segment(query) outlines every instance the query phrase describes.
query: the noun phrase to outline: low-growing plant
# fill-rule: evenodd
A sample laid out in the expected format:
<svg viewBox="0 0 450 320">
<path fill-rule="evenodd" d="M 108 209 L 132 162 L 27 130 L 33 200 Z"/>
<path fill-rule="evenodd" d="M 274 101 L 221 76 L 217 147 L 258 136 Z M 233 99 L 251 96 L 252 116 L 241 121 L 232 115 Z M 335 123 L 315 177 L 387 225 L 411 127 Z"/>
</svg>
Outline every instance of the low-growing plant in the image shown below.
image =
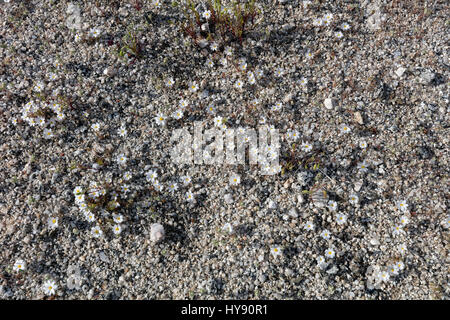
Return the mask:
<svg viewBox="0 0 450 320">
<path fill-rule="evenodd" d="M 256 17 L 260 12 L 256 5 L 255 0 L 250 0 L 246 1 L 236 0 L 229 6 L 225 6 L 222 0 L 207 0 L 206 8 L 203 12 L 199 12 L 198 8 L 195 4 L 193 0 L 186 0 L 181 6 L 186 20 L 183 26 L 184 33 L 192 38 L 195 42 L 201 46 L 206 41 L 218 41 L 219 37 L 223 42 L 238 41 L 241 45 L 245 34 L 256 26 Z"/>
</svg>

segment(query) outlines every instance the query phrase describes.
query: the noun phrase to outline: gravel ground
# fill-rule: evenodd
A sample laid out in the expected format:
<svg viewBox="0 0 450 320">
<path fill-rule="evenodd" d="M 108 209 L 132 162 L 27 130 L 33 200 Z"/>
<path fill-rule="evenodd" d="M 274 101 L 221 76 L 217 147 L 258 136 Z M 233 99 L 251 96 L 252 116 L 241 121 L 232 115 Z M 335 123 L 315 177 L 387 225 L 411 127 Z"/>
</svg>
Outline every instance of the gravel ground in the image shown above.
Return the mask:
<svg viewBox="0 0 450 320">
<path fill-rule="evenodd" d="M 447 1 L 257 1 L 260 12 L 241 42 L 218 38 L 196 42 L 181 27 L 185 18 L 178 2 L 166 1 L 0 1 L 0 117 L 0 297 L 4 299 L 448 299 L 449 191 L 449 96 L 449 9 Z M 170 157 L 173 144 L 169 143 L 173 130 L 182 127 L 192 132 L 195 120 L 210 128 L 221 118 L 223 128 L 255 127 L 264 122 L 280 132 L 279 166 L 277 175 L 262 175 L 257 167 L 247 165 L 175 165 Z M 124 45 L 139 48 L 137 56 L 124 55 Z M 239 175 L 238 183 L 229 183 L 232 176 Z M 206 8 L 201 2 L 198 8 L 201 14 Z M 211 21 L 201 15 L 202 24 Z"/>
</svg>

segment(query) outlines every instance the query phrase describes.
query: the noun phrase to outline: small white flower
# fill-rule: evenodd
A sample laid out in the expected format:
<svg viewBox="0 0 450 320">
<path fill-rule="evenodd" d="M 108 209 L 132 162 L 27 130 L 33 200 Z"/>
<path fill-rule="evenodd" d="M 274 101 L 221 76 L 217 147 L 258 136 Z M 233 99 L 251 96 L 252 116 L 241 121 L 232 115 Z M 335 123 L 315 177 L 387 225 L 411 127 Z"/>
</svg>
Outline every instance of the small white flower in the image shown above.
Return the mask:
<svg viewBox="0 0 450 320">
<path fill-rule="evenodd" d="M 278 246 L 274 246 L 272 247 L 271 247 L 270 251 L 273 257 L 276 258 L 280 255 L 282 254 L 281 248 Z"/>
<path fill-rule="evenodd" d="M 162 7 L 161 6 L 161 4 L 160 0 L 152 0 L 152 5 L 158 8 Z"/>
<path fill-rule="evenodd" d="M 164 126 L 166 123 L 167 118 L 162 114 L 160 114 L 155 117 L 156 124 Z"/>
<path fill-rule="evenodd" d="M 121 165 L 122 165 L 126 164 L 127 160 L 127 158 L 124 154 L 120 154 L 117 158 L 117 162 Z"/>
<path fill-rule="evenodd" d="M 325 269 L 328 264 L 323 256 L 318 256 L 317 259 L 316 258 L 319 268 L 324 269 Z"/>
<path fill-rule="evenodd" d="M 450 215 L 444 220 L 443 224 L 444 228 L 449 229 L 450 227 Z"/>
<path fill-rule="evenodd" d="M 351 194 L 349 197 L 349 202 L 354 205 L 358 204 L 359 200 L 359 197 L 355 194 Z"/>
<path fill-rule="evenodd" d="M 49 129 L 45 128 L 43 134 L 44 134 L 44 138 L 49 139 L 53 137 L 53 133 L 51 129 Z"/>
<path fill-rule="evenodd" d="M 218 47 L 218 44 L 216 42 L 212 42 L 210 46 L 210 49 L 213 51 L 217 51 Z"/>
<path fill-rule="evenodd" d="M 405 266 L 403 262 L 402 261 L 398 261 L 396 264 L 396 265 L 398 269 L 399 270 L 403 270 Z"/>
<path fill-rule="evenodd" d="M 357 164 L 357 169 L 358 167 L 359 171 L 364 173 L 368 171 L 367 166 L 368 168 L 368 166 L 365 160 L 364 161 Z"/>
<path fill-rule="evenodd" d="M 393 235 L 395 236 L 400 235 L 406 232 L 403 230 L 401 225 L 396 225 L 393 229 Z"/>
<path fill-rule="evenodd" d="M 188 191 L 186 194 L 186 200 L 189 202 L 193 202 L 195 200 L 194 196 L 192 192 Z"/>
<path fill-rule="evenodd" d="M 229 56 L 233 54 L 233 51 L 231 47 L 227 46 L 224 50 L 224 53 Z"/>
<path fill-rule="evenodd" d="M 325 250 L 325 257 L 330 258 L 334 258 L 335 254 L 335 251 L 331 248 L 327 248 L 329 249 Z"/>
<path fill-rule="evenodd" d="M 308 59 L 312 59 L 314 56 L 313 52 L 309 50 L 305 53 L 305 57 Z"/>
<path fill-rule="evenodd" d="M 81 40 L 81 36 L 79 34 L 75 34 L 74 39 L 75 42 L 80 42 Z"/>
<path fill-rule="evenodd" d="M 119 235 L 121 233 L 122 229 L 121 225 L 117 224 L 112 227 L 113 232 L 115 235 Z"/>
<path fill-rule="evenodd" d="M 189 85 L 189 91 L 193 93 L 195 93 L 199 88 L 198 84 L 195 82 L 191 82 Z"/>
<path fill-rule="evenodd" d="M 35 90 L 33 91 L 40 92 L 44 89 L 44 85 L 42 81 L 41 83 L 40 81 L 36 83 L 33 89 Z"/>
<path fill-rule="evenodd" d="M 78 186 L 74 188 L 73 192 L 76 196 L 77 195 L 83 192 L 83 191 L 82 187 Z"/>
<path fill-rule="evenodd" d="M 348 23 L 344 22 L 341 27 L 344 31 L 349 30 L 350 29 L 350 25 Z"/>
<path fill-rule="evenodd" d="M 342 124 L 340 127 L 341 133 L 349 133 L 351 130 L 349 126 L 345 124 Z"/>
<path fill-rule="evenodd" d="M 322 18 L 318 17 L 320 18 L 315 18 L 313 22 L 313 25 L 316 26 L 322 26 L 324 22 Z"/>
<path fill-rule="evenodd" d="M 242 81 L 238 79 L 235 83 L 235 87 L 239 89 L 242 89 L 243 85 L 243 82 Z"/>
<path fill-rule="evenodd" d="M 132 174 L 129 172 L 125 172 L 123 176 L 123 178 L 125 181 L 129 181 L 132 177 Z"/>
<path fill-rule="evenodd" d="M 304 77 L 302 77 L 298 82 L 300 85 L 305 86 L 308 84 L 308 80 Z"/>
<path fill-rule="evenodd" d="M 409 221 L 408 217 L 404 215 L 400 217 L 400 224 L 403 226 L 405 226 Z"/>
<path fill-rule="evenodd" d="M 408 205 L 405 200 L 401 200 L 397 202 L 397 207 L 400 211 L 405 212 L 409 211 L 408 210 Z"/>
<path fill-rule="evenodd" d="M 313 223 L 314 222 L 309 221 L 305 223 L 304 228 L 305 230 L 309 231 L 313 231 L 315 227 Z"/>
<path fill-rule="evenodd" d="M 321 232 L 320 236 L 324 239 L 326 240 L 330 239 L 330 235 L 331 236 L 329 231 L 326 229 L 325 229 Z"/>
<path fill-rule="evenodd" d="M 388 269 L 389 274 L 392 275 L 398 275 L 399 271 L 399 269 L 397 265 L 396 264 L 392 264 L 394 265 L 391 265 Z"/>
<path fill-rule="evenodd" d="M 378 276 L 379 281 L 385 282 L 389 281 L 390 276 L 388 272 L 387 271 L 383 271 L 379 273 Z"/>
<path fill-rule="evenodd" d="M 210 59 L 209 58 L 206 62 L 206 66 L 210 68 L 214 67 L 214 62 Z"/>
<path fill-rule="evenodd" d="M 50 81 L 55 81 L 57 79 L 57 75 L 55 73 L 51 72 L 50 72 L 48 77 Z"/>
<path fill-rule="evenodd" d="M 89 35 L 92 38 L 98 38 L 100 35 L 101 34 L 99 29 L 97 28 L 92 28 L 91 30 L 90 28 Z"/>
<path fill-rule="evenodd" d="M 398 245 L 398 247 L 397 247 L 399 252 L 400 252 L 401 255 L 403 255 L 407 253 L 407 248 L 406 244 L 402 243 L 403 244 Z"/>
<path fill-rule="evenodd" d="M 191 178 L 188 176 L 182 176 L 181 178 L 180 176 L 180 181 L 182 182 L 184 186 L 188 185 L 191 181 Z"/>
<path fill-rule="evenodd" d="M 118 132 L 119 136 L 124 137 L 127 135 L 127 131 L 125 127 L 123 125 L 122 127 L 118 129 Z"/>
<path fill-rule="evenodd" d="M 339 31 L 335 32 L 336 39 L 337 38 L 339 39 L 343 37 L 343 33 L 340 31 Z"/>
<path fill-rule="evenodd" d="M 58 227 L 58 218 L 56 217 L 50 217 L 48 220 L 48 222 L 49 228 L 54 229 Z"/>
<path fill-rule="evenodd" d="M 100 124 L 99 123 L 95 123 L 91 125 L 91 128 L 95 131 L 99 131 L 100 127 Z"/>
<path fill-rule="evenodd" d="M 222 57 L 219 61 L 221 65 L 225 67 L 226 66 L 228 65 L 227 59 L 224 57 Z"/>
<path fill-rule="evenodd" d="M 262 69 L 258 68 L 255 70 L 256 77 L 259 79 L 264 75 L 264 73 Z"/>
<path fill-rule="evenodd" d="M 175 82 L 172 77 L 170 77 L 166 79 L 165 84 L 166 86 L 170 88 L 171 87 L 173 86 Z"/>
<path fill-rule="evenodd" d="M 274 74 L 275 76 L 275 77 L 279 78 L 280 77 L 284 74 L 284 70 L 281 68 L 277 68 Z"/>
<path fill-rule="evenodd" d="M 182 98 L 179 102 L 179 106 L 181 109 L 185 109 L 189 104 L 188 101 L 187 101 L 183 99 Z"/>
<path fill-rule="evenodd" d="M 169 191 L 173 193 L 174 192 L 177 190 L 178 190 L 178 184 L 173 182 L 169 184 Z"/>
<path fill-rule="evenodd" d="M 211 11 L 209 10 L 205 10 L 202 14 L 202 16 L 206 19 L 210 19 L 211 15 Z"/>
<path fill-rule="evenodd" d="M 312 144 L 308 142 L 302 142 L 301 147 L 302 151 L 307 152 L 311 151 L 312 149 Z"/>
<path fill-rule="evenodd" d="M 206 109 L 207 109 L 207 112 L 211 114 L 215 114 L 215 108 L 213 104 L 209 104 L 211 105 L 208 105 Z"/>
<path fill-rule="evenodd" d="M 236 174 L 232 174 L 229 179 L 229 181 L 230 185 L 235 186 L 239 184 L 240 182 L 240 176 Z"/>
<path fill-rule="evenodd" d="M 92 227 L 91 232 L 92 235 L 96 238 L 98 238 L 102 236 L 103 232 L 100 228 L 99 226 L 94 226 L 96 227 Z"/>
<path fill-rule="evenodd" d="M 183 116 L 183 112 L 180 108 L 179 110 L 175 111 L 172 116 L 174 118 L 178 120 L 182 118 Z"/>
<path fill-rule="evenodd" d="M 215 126 L 220 127 L 223 123 L 223 118 L 219 116 L 218 116 L 214 118 L 214 122 Z"/>
<path fill-rule="evenodd" d="M 94 222 L 95 220 L 95 215 L 90 211 L 88 210 L 84 212 L 84 216 L 88 222 Z"/>
<path fill-rule="evenodd" d="M 120 187 L 122 193 L 125 194 L 130 191 L 130 189 L 129 185 L 125 184 Z"/>
<path fill-rule="evenodd" d="M 58 287 L 55 282 L 54 280 L 47 280 L 43 285 L 43 290 L 46 295 L 53 295 L 55 294 Z"/>
<path fill-rule="evenodd" d="M 158 176 L 157 172 L 152 170 L 151 169 L 148 173 L 147 171 L 146 177 L 147 181 L 152 182 L 156 181 L 156 179 Z"/>
<path fill-rule="evenodd" d="M 336 211 L 338 207 L 338 205 L 336 201 L 330 200 L 328 203 L 328 208 L 332 211 Z"/>
<path fill-rule="evenodd" d="M 123 222 L 123 220 L 124 220 L 122 215 L 120 214 L 113 214 L 113 219 L 116 224 L 119 224 Z"/>
<path fill-rule="evenodd" d="M 281 110 L 282 106 L 283 106 L 281 102 L 277 102 L 272 106 L 271 110 L 273 111 L 277 111 Z"/>
<path fill-rule="evenodd" d="M 15 272 L 24 271 L 26 268 L 26 264 L 22 259 L 18 259 L 14 264 L 13 269 Z"/>
<path fill-rule="evenodd" d="M 367 147 L 367 142 L 365 140 L 361 140 L 359 143 L 359 147 L 362 149 L 368 148 Z"/>
<path fill-rule="evenodd" d="M 75 195 L 75 201 L 77 204 L 80 203 L 85 202 L 85 195 L 83 194 L 79 194 Z"/>
<path fill-rule="evenodd" d="M 346 223 L 347 219 L 347 216 L 344 214 L 337 214 L 336 219 L 337 224 L 341 225 Z"/>
</svg>

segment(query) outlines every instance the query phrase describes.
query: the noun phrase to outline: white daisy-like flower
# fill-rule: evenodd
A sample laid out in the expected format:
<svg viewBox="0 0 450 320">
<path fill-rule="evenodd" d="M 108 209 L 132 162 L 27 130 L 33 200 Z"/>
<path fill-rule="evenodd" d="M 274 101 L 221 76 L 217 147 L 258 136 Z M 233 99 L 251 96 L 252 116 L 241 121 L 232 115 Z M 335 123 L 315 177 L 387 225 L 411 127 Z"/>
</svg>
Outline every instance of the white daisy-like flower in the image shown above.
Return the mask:
<svg viewBox="0 0 450 320">
<path fill-rule="evenodd" d="M 365 140 L 361 140 L 359 143 L 359 147 L 362 149 L 368 148 L 367 147 L 367 142 Z"/>
<path fill-rule="evenodd" d="M 199 87 L 197 83 L 195 82 L 190 82 L 189 87 L 189 91 L 193 93 L 196 93 L 194 92 L 198 91 Z"/>
<path fill-rule="evenodd" d="M 400 217 L 400 224 L 403 226 L 405 226 L 409 221 L 408 217 L 404 215 Z"/>
<path fill-rule="evenodd" d="M 443 222 L 443 224 L 444 228 L 449 229 L 450 227 L 450 214 Z"/>
<path fill-rule="evenodd" d="M 127 158 L 124 154 L 120 154 L 117 158 L 117 162 L 121 165 L 122 165 L 126 164 L 127 160 Z"/>
<path fill-rule="evenodd" d="M 187 101 L 183 99 L 182 98 L 179 102 L 179 107 L 184 110 L 189 104 L 188 101 Z"/>
<path fill-rule="evenodd" d="M 83 192 L 83 190 L 81 186 L 78 186 L 74 188 L 73 192 L 76 196 L 77 195 Z"/>
<path fill-rule="evenodd" d="M 191 178 L 188 176 L 182 176 L 181 178 L 180 176 L 180 181 L 182 182 L 184 186 L 188 185 L 191 181 Z"/>
<path fill-rule="evenodd" d="M 336 219 L 337 224 L 341 225 L 346 223 L 347 219 L 347 216 L 344 214 L 337 214 Z"/>
<path fill-rule="evenodd" d="M 397 248 L 399 253 L 402 255 L 405 255 L 407 252 L 407 248 L 406 244 L 402 243 L 400 244 L 399 244 Z"/>
<path fill-rule="evenodd" d="M 341 134 L 342 133 L 348 133 L 352 130 L 351 129 L 347 124 L 342 124 L 340 127 Z"/>
<path fill-rule="evenodd" d="M 154 181 L 153 182 L 153 187 L 154 187 L 156 191 L 161 192 L 163 191 L 164 187 L 161 183 L 158 183 L 160 182 L 156 180 Z"/>
<path fill-rule="evenodd" d="M 357 167 L 359 171 L 364 173 L 368 171 L 368 165 L 365 160 L 364 161 L 357 164 Z"/>
<path fill-rule="evenodd" d="M 403 270 L 405 267 L 404 263 L 401 261 L 397 261 L 396 265 L 398 269 L 399 270 Z"/>
<path fill-rule="evenodd" d="M 326 240 L 330 239 L 331 236 L 330 232 L 326 229 L 325 229 L 321 232 L 320 236 L 324 239 Z"/>
<path fill-rule="evenodd" d="M 313 231 L 315 227 L 313 223 L 314 222 L 309 221 L 305 223 L 304 228 L 305 230 L 309 231 Z"/>
<path fill-rule="evenodd" d="M 124 137 L 127 135 L 127 131 L 125 127 L 123 125 L 122 127 L 118 129 L 118 132 L 119 136 Z"/>
<path fill-rule="evenodd" d="M 129 181 L 132 177 L 132 174 L 129 172 L 125 172 L 123 176 L 123 178 L 125 181 Z"/>
<path fill-rule="evenodd" d="M 350 25 L 346 22 L 344 22 L 341 26 L 342 30 L 343 30 L 345 31 L 350 29 Z"/>
<path fill-rule="evenodd" d="M 186 199 L 188 202 L 192 202 L 196 199 L 195 198 L 192 192 L 188 191 L 186 194 Z"/>
<path fill-rule="evenodd" d="M 206 109 L 208 113 L 213 114 L 215 114 L 215 107 L 212 103 L 208 105 Z"/>
<path fill-rule="evenodd" d="M 156 181 L 156 179 L 158 176 L 157 172 L 153 170 L 149 170 L 151 171 L 147 172 L 146 177 L 147 181 L 152 182 Z"/>
<path fill-rule="evenodd" d="M 409 211 L 408 210 L 408 205 L 405 200 L 399 200 L 397 203 L 397 207 L 400 211 L 405 212 Z"/>
<path fill-rule="evenodd" d="M 152 0 L 152 5 L 157 8 L 160 8 L 161 7 L 161 3 L 160 0 Z"/>
<path fill-rule="evenodd" d="M 210 59 L 209 58 L 206 62 L 206 66 L 210 68 L 214 67 L 214 62 Z"/>
<path fill-rule="evenodd" d="M 240 176 L 236 174 L 233 174 L 229 177 L 229 181 L 230 185 L 235 186 L 239 184 L 240 184 Z"/>
<path fill-rule="evenodd" d="M 308 82 L 307 78 L 303 77 L 299 80 L 298 79 L 298 83 L 303 86 L 305 86 L 309 83 Z"/>
<path fill-rule="evenodd" d="M 75 42 L 80 42 L 82 38 L 81 38 L 80 34 L 75 34 L 74 39 Z"/>
<path fill-rule="evenodd" d="M 334 211 L 336 211 L 338 207 L 338 205 L 336 201 L 331 200 L 328 202 L 328 206 L 329 210 Z"/>
<path fill-rule="evenodd" d="M 40 81 L 36 83 L 33 89 L 35 90 L 33 91 L 40 92 L 44 89 L 44 85 L 43 82 Z"/>
<path fill-rule="evenodd" d="M 19 259 L 14 263 L 13 270 L 16 272 L 22 271 L 26 270 L 26 263 L 21 259 Z"/>
<path fill-rule="evenodd" d="M 305 57 L 308 59 L 312 59 L 314 56 L 313 52 L 309 50 L 307 52 L 306 50 Z"/>
<path fill-rule="evenodd" d="M 57 115 L 56 119 L 59 121 L 61 121 L 65 119 L 65 114 L 61 112 L 58 112 Z"/>
<path fill-rule="evenodd" d="M 129 192 L 130 190 L 130 189 L 129 185 L 125 184 L 121 186 L 120 185 L 120 189 L 123 194 L 125 194 Z"/>
<path fill-rule="evenodd" d="M 390 276 L 388 272 L 386 271 L 381 271 L 383 272 L 378 273 L 378 277 L 379 281 L 385 282 L 389 281 Z"/>
<path fill-rule="evenodd" d="M 96 28 L 92 28 L 91 30 L 90 28 L 89 35 L 92 38 L 98 38 L 101 34 L 100 29 Z"/>
<path fill-rule="evenodd" d="M 215 126 L 220 127 L 223 123 L 223 118 L 220 116 L 216 116 L 213 121 L 214 121 Z"/>
<path fill-rule="evenodd" d="M 325 24 L 328 25 L 330 24 L 333 19 L 333 14 L 331 13 L 327 13 L 329 14 L 325 14 L 323 18 Z"/>
<path fill-rule="evenodd" d="M 217 51 L 218 47 L 218 44 L 216 42 L 212 42 L 210 46 L 210 49 L 213 51 Z"/>
<path fill-rule="evenodd" d="M 301 147 L 301 148 L 303 152 L 307 152 L 311 151 L 313 146 L 312 145 L 311 143 L 307 142 L 302 142 Z"/>
<path fill-rule="evenodd" d="M 280 77 L 284 74 L 284 70 L 281 68 L 277 68 L 274 73 L 275 77 L 279 78 Z"/>
<path fill-rule="evenodd" d="M 274 246 L 272 247 L 271 247 L 270 251 L 273 257 L 276 258 L 282 254 L 282 251 L 280 247 L 278 246 Z"/>
<path fill-rule="evenodd" d="M 223 231 L 230 234 L 233 233 L 233 228 L 231 224 L 229 223 L 225 223 L 223 227 L 222 226 L 222 231 Z"/>
<path fill-rule="evenodd" d="M 43 134 L 44 134 L 44 138 L 49 139 L 53 137 L 54 136 L 52 130 L 50 129 L 45 128 Z"/>
<path fill-rule="evenodd" d="M 282 104 L 281 102 L 277 102 L 272 106 L 271 110 L 273 111 L 277 111 L 281 110 L 283 105 Z"/>
<path fill-rule="evenodd" d="M 117 224 L 113 226 L 112 229 L 112 230 L 115 235 L 119 235 L 122 231 L 122 229 L 121 225 Z"/>
<path fill-rule="evenodd" d="M 160 114 L 155 117 L 156 124 L 157 123 L 159 125 L 164 126 L 166 123 L 167 118 L 162 114 Z"/>
<path fill-rule="evenodd" d="M 243 85 L 243 82 L 242 81 L 238 79 L 235 83 L 235 87 L 238 89 L 242 89 Z"/>
<path fill-rule="evenodd" d="M 99 123 L 95 123 L 91 125 L 91 128 L 95 131 L 99 131 L 100 129 L 100 125 Z"/>
<path fill-rule="evenodd" d="M 124 220 L 122 215 L 120 214 L 113 214 L 113 219 L 116 224 L 119 224 L 123 222 Z"/>
<path fill-rule="evenodd" d="M 84 212 L 84 216 L 87 221 L 90 222 L 94 222 L 95 220 L 95 215 L 89 210 L 88 210 Z"/>
<path fill-rule="evenodd" d="M 359 199 L 358 195 L 354 194 L 351 194 L 349 197 L 349 202 L 354 205 L 358 204 L 359 200 Z"/>
<path fill-rule="evenodd" d="M 169 191 L 173 193 L 174 192 L 177 190 L 178 190 L 178 184 L 174 182 L 170 183 L 169 184 Z"/>
<path fill-rule="evenodd" d="M 182 118 L 183 116 L 183 112 L 180 108 L 179 110 L 176 110 L 172 115 L 172 117 L 178 120 Z"/>
<path fill-rule="evenodd" d="M 335 253 L 334 249 L 330 248 L 329 248 L 325 250 L 325 257 L 330 258 L 334 258 L 335 254 Z"/>
<path fill-rule="evenodd" d="M 52 217 L 48 218 L 48 225 L 50 229 L 54 229 L 58 227 L 58 218 L 56 217 Z"/>
<path fill-rule="evenodd" d="M 85 202 L 85 195 L 83 194 L 79 194 L 75 195 L 75 201 L 77 204 L 80 203 Z"/>
<path fill-rule="evenodd" d="M 229 46 L 228 46 L 224 49 L 224 53 L 229 56 L 233 54 L 233 49 Z"/>
<path fill-rule="evenodd" d="M 258 79 L 259 79 L 264 75 L 264 71 L 260 68 L 258 68 L 255 70 L 255 74 Z"/>
<path fill-rule="evenodd" d="M 402 227 L 401 225 L 396 225 L 393 229 L 393 235 L 396 236 L 400 235 L 405 233 L 405 232 Z"/>
<path fill-rule="evenodd" d="M 103 232 L 100 228 L 99 226 L 93 226 L 91 230 L 91 234 L 96 238 L 98 238 L 102 236 Z"/>
<path fill-rule="evenodd" d="M 48 281 L 44 282 L 42 289 L 46 295 L 53 295 L 55 294 L 58 287 L 54 280 L 46 280 Z"/>
<path fill-rule="evenodd" d="M 340 31 L 339 31 L 335 32 L 336 39 L 337 38 L 339 39 L 343 37 L 343 33 Z"/>
<path fill-rule="evenodd" d="M 320 17 L 316 18 L 313 21 L 313 25 L 316 26 L 322 26 L 324 22 L 322 18 Z"/>
<path fill-rule="evenodd" d="M 202 14 L 203 18 L 208 19 L 210 19 L 211 15 L 211 11 L 209 10 L 205 10 Z"/>
<path fill-rule="evenodd" d="M 165 85 L 170 88 L 171 87 L 173 86 L 175 82 L 173 78 L 171 77 L 167 78 L 165 81 Z"/>
<path fill-rule="evenodd" d="M 318 264 L 319 268 L 323 269 L 328 265 L 324 257 L 322 256 L 318 256 L 316 260 Z"/>
<path fill-rule="evenodd" d="M 389 266 L 388 271 L 390 275 L 398 275 L 399 273 L 399 269 L 397 265 L 396 264 L 392 264 L 394 265 Z"/>
<path fill-rule="evenodd" d="M 51 72 L 50 72 L 48 77 L 50 81 L 55 81 L 57 79 L 57 75 L 55 73 Z"/>
<path fill-rule="evenodd" d="M 223 57 L 219 59 L 220 64 L 225 67 L 226 66 L 228 65 L 228 62 L 226 58 L 224 57 Z"/>
</svg>

